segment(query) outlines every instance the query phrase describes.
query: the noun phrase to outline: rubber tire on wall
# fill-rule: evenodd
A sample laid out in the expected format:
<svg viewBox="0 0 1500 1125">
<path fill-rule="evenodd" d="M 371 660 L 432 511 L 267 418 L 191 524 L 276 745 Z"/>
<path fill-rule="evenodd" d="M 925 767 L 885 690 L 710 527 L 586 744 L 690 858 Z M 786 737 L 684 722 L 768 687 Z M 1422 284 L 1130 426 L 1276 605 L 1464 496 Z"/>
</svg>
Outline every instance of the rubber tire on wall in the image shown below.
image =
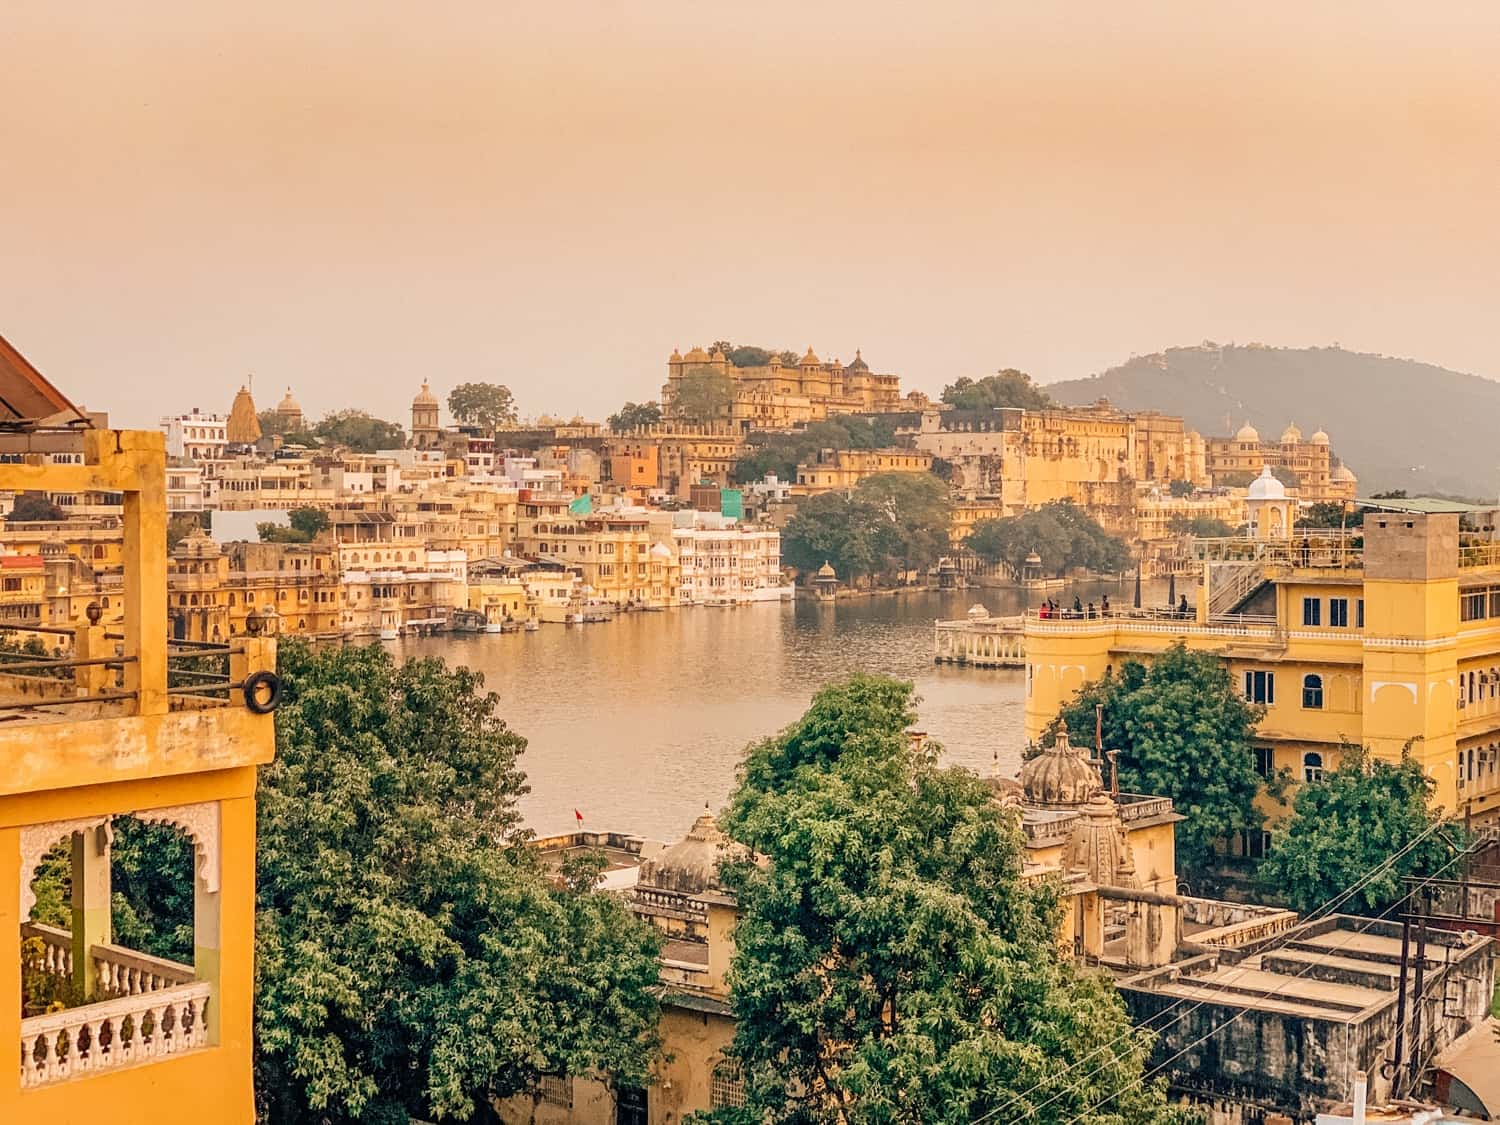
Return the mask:
<svg viewBox="0 0 1500 1125">
<path fill-rule="evenodd" d="M 263 670 L 253 673 L 245 679 L 242 689 L 246 707 L 254 713 L 263 715 L 272 713 L 279 704 L 283 691 L 282 681 L 274 672 Z M 269 696 L 264 700 L 260 699 L 258 693 L 261 687 L 269 687 Z"/>
</svg>

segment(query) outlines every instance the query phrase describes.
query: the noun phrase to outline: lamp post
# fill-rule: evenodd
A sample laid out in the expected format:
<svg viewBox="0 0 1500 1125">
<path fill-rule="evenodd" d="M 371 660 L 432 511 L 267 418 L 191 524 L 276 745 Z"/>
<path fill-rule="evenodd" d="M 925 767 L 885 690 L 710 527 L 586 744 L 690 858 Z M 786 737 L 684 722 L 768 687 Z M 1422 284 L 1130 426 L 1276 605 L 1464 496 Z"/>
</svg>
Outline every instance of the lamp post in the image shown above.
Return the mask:
<svg viewBox="0 0 1500 1125">
<path fill-rule="evenodd" d="M 1138 610 L 1142 608 L 1142 573 L 1144 562 L 1144 555 L 1138 555 L 1135 579 L 1134 594 L 1134 608 Z"/>
</svg>

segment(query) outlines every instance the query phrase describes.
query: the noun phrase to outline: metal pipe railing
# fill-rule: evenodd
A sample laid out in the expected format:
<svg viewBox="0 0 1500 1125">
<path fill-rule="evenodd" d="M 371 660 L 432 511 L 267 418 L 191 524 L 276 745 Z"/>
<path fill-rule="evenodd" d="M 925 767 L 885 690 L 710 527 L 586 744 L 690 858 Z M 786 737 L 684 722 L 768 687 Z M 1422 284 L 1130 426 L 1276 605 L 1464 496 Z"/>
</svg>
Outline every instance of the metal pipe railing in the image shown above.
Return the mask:
<svg viewBox="0 0 1500 1125">
<path fill-rule="evenodd" d="M 137 699 L 138 692 L 133 691 L 121 691 L 117 692 L 106 692 L 55 700 L 34 700 L 5 703 L 0 703 L 0 711 L 35 710 L 44 708 L 67 707 L 83 703 L 100 702 L 111 702 Z"/>
</svg>

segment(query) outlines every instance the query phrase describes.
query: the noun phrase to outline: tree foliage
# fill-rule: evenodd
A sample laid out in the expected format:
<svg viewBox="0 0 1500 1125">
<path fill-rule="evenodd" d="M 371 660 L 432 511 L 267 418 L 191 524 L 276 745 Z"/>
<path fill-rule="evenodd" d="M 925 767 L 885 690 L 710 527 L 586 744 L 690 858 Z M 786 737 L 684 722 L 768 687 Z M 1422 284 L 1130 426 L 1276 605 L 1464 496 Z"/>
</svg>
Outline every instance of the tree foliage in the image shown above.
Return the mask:
<svg viewBox="0 0 1500 1125">
<path fill-rule="evenodd" d="M 1178 479 L 1175 479 L 1169 482 L 1169 493 L 1174 498 L 1184 498 L 1192 495 L 1195 490 L 1194 484 L 1190 481 Z"/>
<path fill-rule="evenodd" d="M 184 512 L 171 515 L 168 520 L 166 531 L 166 544 L 169 551 L 176 547 L 181 541 L 203 526 L 202 520 L 197 514 Z"/>
<path fill-rule="evenodd" d="M 977 380 L 964 376 L 943 388 L 940 400 L 962 410 L 984 410 L 1005 407 L 1017 407 L 1030 410 L 1040 410 L 1056 405 L 1046 392 L 1034 385 L 1029 375 L 1017 369 L 1002 369 L 997 374 L 985 376 Z"/>
<path fill-rule="evenodd" d="M 331 526 L 329 515 L 320 508 L 302 507 L 289 511 L 289 526 L 282 526 L 269 522 L 257 523 L 258 538 L 263 542 L 290 543 L 309 543 Z"/>
<path fill-rule="evenodd" d="M 43 493 L 34 491 L 24 491 L 15 496 L 12 509 L 6 519 L 10 522 L 28 522 L 56 521 L 64 519 L 64 511 Z"/>
<path fill-rule="evenodd" d="M 314 436 L 357 452 L 370 453 L 385 449 L 403 448 L 406 442 L 404 430 L 399 424 L 376 418 L 361 409 L 346 409 L 331 412 L 318 422 L 313 431 Z"/>
<path fill-rule="evenodd" d="M 693 422 L 707 423 L 727 413 L 733 401 L 734 393 L 733 382 L 727 374 L 711 366 L 697 366 L 685 372 L 678 386 L 673 404 L 675 413 Z"/>
<path fill-rule="evenodd" d="M 609 416 L 607 421 L 610 429 L 617 433 L 625 432 L 639 428 L 654 426 L 662 421 L 662 412 L 660 406 L 655 402 L 636 403 L 627 401 L 618 412 Z"/>
<path fill-rule="evenodd" d="M 493 430 L 502 425 L 515 423 L 518 416 L 511 390 L 504 385 L 480 382 L 458 384 L 449 392 L 447 406 L 453 417 L 461 423 L 480 427 L 485 430 Z"/>
<path fill-rule="evenodd" d="M 828 561 L 845 581 L 878 574 L 888 575 L 922 569 L 935 563 L 950 547 L 951 504 L 945 484 L 928 473 L 881 473 L 863 479 L 850 495 L 826 492 L 805 500 L 782 533 L 783 556 L 791 566 L 808 573 Z"/>
<path fill-rule="evenodd" d="M 753 483 L 774 472 L 780 480 L 795 480 L 797 467 L 821 450 L 877 449 L 889 447 L 895 443 L 895 425 L 889 418 L 844 415 L 837 418 L 812 423 L 802 429 L 783 433 L 765 433 L 754 435 L 750 451 L 737 462 L 733 470 L 733 479 L 739 483 Z"/>
<path fill-rule="evenodd" d="M 1243 699 L 1222 662 L 1212 654 L 1190 652 L 1180 642 L 1157 657 L 1149 666 L 1131 660 L 1099 680 L 1086 684 L 1058 716 L 1073 731 L 1094 731 L 1097 705 L 1103 705 L 1103 747 L 1119 751 L 1120 786 L 1123 791 L 1172 797 L 1176 810 L 1188 819 L 1176 827 L 1178 870 L 1185 878 L 1200 881 L 1212 870 L 1216 842 L 1244 830 L 1258 830 L 1264 821 L 1253 802 L 1262 780 L 1256 768 L 1253 740 L 1261 709 Z M 1058 719 L 1053 721 L 1047 737 L 1055 736 Z"/>
<path fill-rule="evenodd" d="M 1024 849 L 1017 817 L 994 802 L 987 786 L 969 770 L 939 767 L 935 748 L 914 749 L 904 732 L 914 719 L 912 685 L 879 677 L 859 676 L 819 691 L 805 715 L 780 735 L 750 747 L 724 824 L 732 837 L 762 856 L 760 863 L 732 862 L 722 870 L 742 909 L 729 981 L 737 1028 L 727 1053 L 743 1068 L 747 1106 L 713 1113 L 718 1121 L 827 1123 L 1019 1121 L 1046 1104 L 1036 1120 L 1140 1125 L 1169 1119 L 1161 1085 L 1141 1082 L 1152 1036 L 1133 1029 L 1116 990 L 1103 976 L 1077 969 L 1059 946 L 1056 886 L 1022 883 Z M 1068 1071 L 1069 1062 L 1086 1057 L 1090 1064 Z"/>
<path fill-rule="evenodd" d="M 1303 914 L 1314 910 L 1372 875 L 1352 897 L 1342 900 L 1339 909 L 1350 912 L 1379 913 L 1401 898 L 1403 877 L 1436 873 L 1452 859 L 1453 837 L 1462 834 L 1456 825 L 1431 833 L 1406 852 L 1406 848 L 1443 819 L 1441 811 L 1432 805 L 1433 783 L 1406 747 L 1399 763 L 1377 759 L 1361 746 L 1345 743 L 1338 768 L 1325 772 L 1320 781 L 1306 782 L 1297 789 L 1290 818 L 1281 830 L 1273 833 L 1273 847 L 1257 873 L 1268 893 Z"/>
<path fill-rule="evenodd" d="M 1212 517 L 1200 515 L 1196 516 L 1176 515 L 1168 521 L 1168 529 L 1178 534 L 1189 535 L 1199 538 L 1213 538 L 1231 536 L 1235 530 L 1225 521 Z"/>
<path fill-rule="evenodd" d="M 1363 523 L 1364 511 L 1359 508 L 1348 509 L 1341 501 L 1323 501 L 1309 505 L 1302 513 L 1296 523 L 1297 528 L 1320 529 L 1351 528 L 1361 527 Z"/>
<path fill-rule="evenodd" d="M 1123 571 L 1130 562 L 1129 550 L 1124 542 L 1108 533 L 1083 509 L 1067 501 L 1059 501 L 1009 517 L 976 521 L 964 544 L 981 557 L 993 562 L 1003 561 L 1019 571 L 1032 551 L 1039 555 L 1043 571 L 1056 575 L 1080 567 L 1098 573 Z"/>
<path fill-rule="evenodd" d="M 575 865 L 559 885 L 527 843 L 515 801 L 527 788 L 517 762 L 525 741 L 505 726 L 477 674 L 430 659 L 398 664 L 378 647 L 314 650 L 290 643 L 280 651 L 286 694 L 277 718 L 278 757 L 261 774 L 258 796 L 257 1086 L 263 1118 L 280 1123 L 467 1119 L 492 1098 L 530 1091 L 544 1074 L 611 1073 L 630 1083 L 643 1081 L 655 1048 L 658 939 L 614 897 L 593 891 L 600 865 Z"/>
</svg>

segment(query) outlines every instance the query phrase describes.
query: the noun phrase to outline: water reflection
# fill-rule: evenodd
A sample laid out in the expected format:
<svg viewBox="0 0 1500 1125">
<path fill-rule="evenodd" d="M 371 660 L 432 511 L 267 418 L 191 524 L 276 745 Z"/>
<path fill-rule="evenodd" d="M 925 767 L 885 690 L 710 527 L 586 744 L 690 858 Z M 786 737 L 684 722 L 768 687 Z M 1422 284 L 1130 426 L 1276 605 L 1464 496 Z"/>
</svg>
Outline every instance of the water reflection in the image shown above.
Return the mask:
<svg viewBox="0 0 1500 1125">
<path fill-rule="evenodd" d="M 530 825 L 541 833 L 569 830 L 579 809 L 587 827 L 619 829 L 661 839 L 680 837 L 705 804 L 719 809 L 733 786 L 735 769 L 746 744 L 776 731 L 802 713 L 816 687 L 856 671 L 878 672 L 913 680 L 921 697 L 919 724 L 944 746 L 947 759 L 987 772 L 996 756 L 1006 773 L 1018 769 L 1023 739 L 1023 672 L 936 666 L 932 660 L 932 622 L 961 616 L 978 599 L 997 615 L 1017 612 L 1025 602 L 1018 591 L 985 590 L 922 594 L 908 597 L 715 609 L 705 607 L 629 615 L 607 624 L 576 627 L 548 626 L 533 634 L 459 636 L 403 641 L 390 646 L 399 653 L 439 655 L 479 670 L 502 701 L 502 715 L 529 743 L 523 762 L 532 789 L 521 804 Z M 1106 591 L 1120 605 L 1131 591 L 1111 581 L 1067 590 L 1088 602 Z"/>
</svg>

